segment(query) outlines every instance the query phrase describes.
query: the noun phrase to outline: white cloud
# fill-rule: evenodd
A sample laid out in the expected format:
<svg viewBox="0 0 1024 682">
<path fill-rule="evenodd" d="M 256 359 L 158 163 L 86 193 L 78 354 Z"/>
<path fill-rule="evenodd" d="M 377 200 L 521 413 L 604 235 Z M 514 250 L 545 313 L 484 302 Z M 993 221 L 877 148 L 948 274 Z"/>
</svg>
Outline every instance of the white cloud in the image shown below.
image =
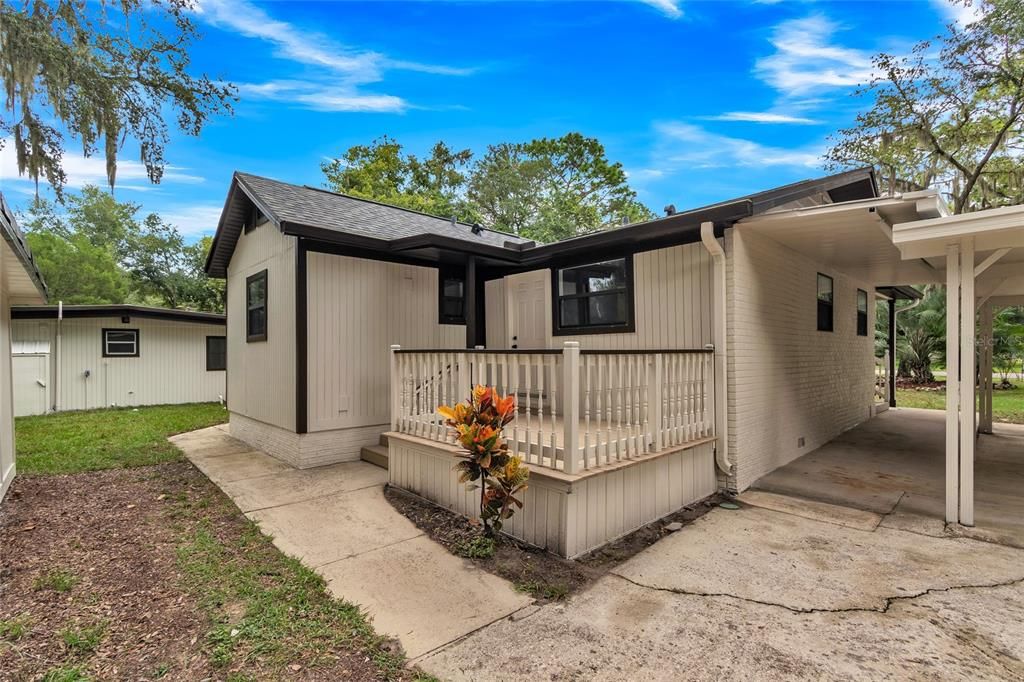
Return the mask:
<svg viewBox="0 0 1024 682">
<path fill-rule="evenodd" d="M 820 121 L 805 117 L 767 111 L 763 112 L 752 112 L 737 111 L 733 112 L 727 112 L 716 116 L 706 117 L 709 120 L 748 122 L 772 124 L 816 124 Z"/>
<path fill-rule="evenodd" d="M 158 213 L 164 221 L 176 226 L 184 237 L 199 237 L 213 234 L 217 227 L 222 211 L 222 205 L 208 204 L 170 208 Z"/>
<path fill-rule="evenodd" d="M 821 150 L 817 148 L 802 148 L 790 149 L 766 145 L 755 141 L 716 134 L 694 125 L 681 122 L 668 122 L 655 125 L 662 138 L 659 158 L 674 169 L 684 165 L 701 168 L 782 166 L 816 168 L 821 166 Z"/>
<path fill-rule="evenodd" d="M 680 7 L 680 2 L 677 0 L 638 0 L 641 2 L 658 10 L 670 18 L 675 19 L 682 17 L 683 13 Z"/>
<path fill-rule="evenodd" d="M 66 187 L 75 191 L 86 185 L 107 186 L 106 165 L 105 158 L 101 156 L 85 157 L 79 154 L 66 153 L 62 160 L 62 166 L 67 176 Z M 117 162 L 116 190 L 147 191 L 154 187 L 149 181 L 145 166 L 137 161 L 122 159 Z M 9 139 L 0 141 L 0 181 L 10 181 L 16 183 L 33 184 L 29 177 L 19 175 L 14 147 Z M 192 174 L 188 169 L 170 165 L 165 167 L 162 182 L 173 182 L 194 184 L 204 182 L 204 177 Z"/>
<path fill-rule="evenodd" d="M 976 21 L 983 16 L 983 12 L 978 4 L 970 5 L 966 5 L 962 2 L 950 0 L 932 0 L 932 4 L 945 18 L 947 22 L 960 24 L 960 26 L 965 26 Z"/>
<path fill-rule="evenodd" d="M 448 76 L 461 76 L 473 73 L 473 69 L 395 59 L 375 51 L 355 49 L 341 44 L 324 34 L 277 19 L 247 0 L 200 0 L 195 11 L 206 21 L 222 29 L 267 42 L 274 46 L 275 56 L 312 68 L 314 73 L 309 79 L 297 81 L 273 81 L 240 85 L 241 93 L 250 97 L 291 102 L 307 108 L 324 111 L 377 112 L 401 112 L 410 106 L 402 98 L 392 95 L 361 92 L 360 86 L 381 81 L 388 70 L 401 70 Z"/>
<path fill-rule="evenodd" d="M 409 103 L 397 96 L 362 92 L 343 84 L 335 84 L 301 80 L 280 80 L 256 84 L 246 83 L 238 84 L 240 94 L 244 96 L 301 104 L 307 108 L 321 111 L 344 112 L 402 112 L 409 108 Z"/>
<path fill-rule="evenodd" d="M 770 41 L 776 49 L 775 53 L 756 61 L 755 74 L 764 81 L 787 96 L 800 96 L 816 90 L 850 87 L 865 83 L 871 79 L 873 70 L 870 54 L 864 51 L 832 44 L 832 39 L 839 29 L 838 25 L 821 15 L 815 15 L 804 18 L 784 21 L 775 27 Z"/>
</svg>

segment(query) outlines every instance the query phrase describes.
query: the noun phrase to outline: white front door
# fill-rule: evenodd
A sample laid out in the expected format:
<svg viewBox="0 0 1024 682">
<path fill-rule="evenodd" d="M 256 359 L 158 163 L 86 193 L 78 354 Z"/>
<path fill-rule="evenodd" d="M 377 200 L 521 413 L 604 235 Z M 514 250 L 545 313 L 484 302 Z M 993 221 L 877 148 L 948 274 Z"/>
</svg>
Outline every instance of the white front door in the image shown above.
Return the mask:
<svg viewBox="0 0 1024 682">
<path fill-rule="evenodd" d="M 506 307 L 508 318 L 508 347 L 515 349 L 541 349 L 546 347 L 548 318 L 549 318 L 547 306 L 549 297 L 550 271 L 546 269 L 507 276 L 506 281 Z"/>
</svg>

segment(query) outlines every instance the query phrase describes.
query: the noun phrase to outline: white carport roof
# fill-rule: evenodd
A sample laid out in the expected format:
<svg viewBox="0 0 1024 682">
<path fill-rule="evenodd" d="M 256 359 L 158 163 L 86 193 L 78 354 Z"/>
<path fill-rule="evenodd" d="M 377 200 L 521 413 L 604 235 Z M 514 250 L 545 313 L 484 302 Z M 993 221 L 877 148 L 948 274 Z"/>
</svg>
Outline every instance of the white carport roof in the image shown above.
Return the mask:
<svg viewBox="0 0 1024 682">
<path fill-rule="evenodd" d="M 1004 305 L 1024 305 L 1024 206 L 1011 206 L 966 214 L 900 223 L 893 226 L 893 242 L 905 258 L 925 260 L 937 270 L 945 271 L 947 246 L 963 239 L 971 239 L 973 243 L 975 266 L 975 294 L 977 298 Z"/>
<path fill-rule="evenodd" d="M 928 259 L 905 260 L 893 241 L 893 225 L 946 216 L 945 205 L 935 192 L 927 191 L 896 196 L 839 203 L 819 207 L 779 210 L 748 218 L 737 223 L 737 228 L 755 230 L 822 264 L 829 265 L 856 278 L 872 282 L 879 286 L 893 285 L 939 283 L 945 280 L 944 272 Z"/>
</svg>

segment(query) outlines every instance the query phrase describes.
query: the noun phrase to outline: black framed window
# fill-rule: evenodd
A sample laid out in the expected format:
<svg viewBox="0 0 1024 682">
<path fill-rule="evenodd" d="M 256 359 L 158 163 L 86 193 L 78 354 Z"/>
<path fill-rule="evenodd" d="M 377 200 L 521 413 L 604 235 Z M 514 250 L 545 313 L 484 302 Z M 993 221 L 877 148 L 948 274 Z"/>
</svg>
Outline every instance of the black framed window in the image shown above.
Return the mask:
<svg viewBox="0 0 1024 682">
<path fill-rule="evenodd" d="M 834 298 L 834 287 L 832 277 L 819 273 L 817 275 L 817 330 L 831 332 L 834 328 L 833 316 Z"/>
<path fill-rule="evenodd" d="M 439 324 L 465 324 L 465 277 L 463 272 L 457 270 L 442 268 L 439 272 Z"/>
<path fill-rule="evenodd" d="M 102 357 L 139 357 L 139 329 L 102 329 Z"/>
<path fill-rule="evenodd" d="M 566 335 L 584 333 L 610 333 L 635 331 L 633 300 L 633 267 L 632 256 L 577 266 L 553 269 L 553 334 Z"/>
<path fill-rule="evenodd" d="M 226 370 L 226 336 L 206 336 L 206 371 L 219 371 Z"/>
<path fill-rule="evenodd" d="M 866 291 L 859 289 L 857 291 L 857 336 L 867 336 L 868 330 L 868 296 Z"/>
<path fill-rule="evenodd" d="M 267 340 L 267 303 L 268 299 L 267 280 L 267 269 L 246 278 L 246 320 L 247 342 L 263 341 Z"/>
</svg>

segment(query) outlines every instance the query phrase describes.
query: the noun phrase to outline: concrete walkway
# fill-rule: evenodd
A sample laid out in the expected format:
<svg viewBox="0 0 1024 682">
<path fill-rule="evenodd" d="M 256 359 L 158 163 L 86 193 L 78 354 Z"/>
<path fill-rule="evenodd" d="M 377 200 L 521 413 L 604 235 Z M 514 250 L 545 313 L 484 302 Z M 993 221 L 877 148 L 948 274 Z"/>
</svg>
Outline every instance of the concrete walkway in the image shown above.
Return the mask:
<svg viewBox="0 0 1024 682">
<path fill-rule="evenodd" d="M 1024 679 L 1024 551 L 967 538 L 934 537 L 887 527 L 881 515 L 776 495 L 758 494 L 736 511 L 717 509 L 625 562 L 584 592 L 561 604 L 549 604 L 517 622 L 506 618 L 420 660 L 421 668 L 445 680 L 699 680 Z"/>
<path fill-rule="evenodd" d="M 323 575 L 333 595 L 361 606 L 372 618 L 376 632 L 397 638 L 410 658 L 417 658 L 533 603 L 531 598 L 515 591 L 509 583 L 453 555 L 427 537 L 387 502 L 382 493 L 387 471 L 361 461 L 304 470 L 295 469 L 229 436 L 225 425 L 175 436 L 170 439 L 213 483 L 217 484 L 262 531 L 273 537 L 274 545 Z"/>
</svg>

